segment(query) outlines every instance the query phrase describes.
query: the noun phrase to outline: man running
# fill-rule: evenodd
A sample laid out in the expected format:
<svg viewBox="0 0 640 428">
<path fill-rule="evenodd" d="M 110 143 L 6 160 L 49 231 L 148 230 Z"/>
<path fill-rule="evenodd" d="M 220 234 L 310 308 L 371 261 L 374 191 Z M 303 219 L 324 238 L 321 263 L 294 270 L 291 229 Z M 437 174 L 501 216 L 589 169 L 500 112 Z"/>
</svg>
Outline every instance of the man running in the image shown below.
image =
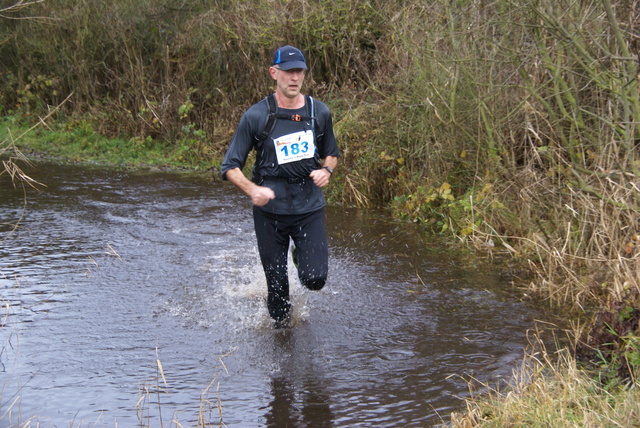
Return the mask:
<svg viewBox="0 0 640 428">
<path fill-rule="evenodd" d="M 328 272 L 328 247 L 326 233 L 324 208 L 326 202 L 321 188 L 329 184 L 332 174 L 338 163 L 339 151 L 333 130 L 331 114 L 326 104 L 300 93 L 308 67 L 303 53 L 295 47 L 284 46 L 276 50 L 269 72 L 276 84 L 275 93 L 253 105 L 243 114 L 223 161 L 221 169 L 222 178 L 230 181 L 251 198 L 256 238 L 268 288 L 267 304 L 270 315 L 278 328 L 289 324 L 291 308 L 287 267 L 287 258 L 290 240 L 294 243 L 293 257 L 301 283 L 310 290 L 319 290 L 324 287 Z M 256 159 L 251 180 L 247 179 L 242 172 L 251 149 L 256 149 Z"/>
</svg>

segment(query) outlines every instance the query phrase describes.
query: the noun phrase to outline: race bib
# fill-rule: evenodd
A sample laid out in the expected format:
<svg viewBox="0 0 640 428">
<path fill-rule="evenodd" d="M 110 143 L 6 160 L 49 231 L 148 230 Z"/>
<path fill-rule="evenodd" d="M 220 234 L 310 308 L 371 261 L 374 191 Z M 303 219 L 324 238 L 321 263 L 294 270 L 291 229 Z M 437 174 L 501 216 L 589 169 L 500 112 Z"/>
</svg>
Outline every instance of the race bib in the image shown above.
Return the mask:
<svg viewBox="0 0 640 428">
<path fill-rule="evenodd" d="M 304 159 L 313 158 L 315 154 L 315 148 L 313 132 L 310 130 L 306 130 L 290 134 L 274 139 L 275 148 L 279 166 L 280 165 Z"/>
</svg>

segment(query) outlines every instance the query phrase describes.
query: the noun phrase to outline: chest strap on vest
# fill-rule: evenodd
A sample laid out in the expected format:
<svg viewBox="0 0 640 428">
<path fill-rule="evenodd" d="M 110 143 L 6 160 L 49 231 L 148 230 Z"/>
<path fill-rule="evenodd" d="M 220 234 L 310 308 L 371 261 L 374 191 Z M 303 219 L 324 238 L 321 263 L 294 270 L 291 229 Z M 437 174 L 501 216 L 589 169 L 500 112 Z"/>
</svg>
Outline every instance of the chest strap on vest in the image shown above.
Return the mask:
<svg viewBox="0 0 640 428">
<path fill-rule="evenodd" d="M 272 93 L 266 97 L 268 106 L 268 116 L 263 131 L 258 135 L 256 135 L 256 139 L 260 141 L 265 140 L 272 131 L 275 125 L 276 119 L 281 119 L 299 122 L 304 121 L 311 121 L 313 127 L 315 128 L 316 119 L 314 116 L 314 110 L 313 99 L 309 96 L 305 96 L 307 110 L 309 114 L 308 116 L 302 116 L 297 114 L 291 115 L 280 113 L 279 114 L 274 94 Z"/>
<path fill-rule="evenodd" d="M 273 116 L 277 119 L 281 119 L 299 122 L 301 121 L 305 121 L 310 120 L 313 118 L 309 116 L 302 116 L 298 114 L 290 115 L 279 113 Z"/>
</svg>

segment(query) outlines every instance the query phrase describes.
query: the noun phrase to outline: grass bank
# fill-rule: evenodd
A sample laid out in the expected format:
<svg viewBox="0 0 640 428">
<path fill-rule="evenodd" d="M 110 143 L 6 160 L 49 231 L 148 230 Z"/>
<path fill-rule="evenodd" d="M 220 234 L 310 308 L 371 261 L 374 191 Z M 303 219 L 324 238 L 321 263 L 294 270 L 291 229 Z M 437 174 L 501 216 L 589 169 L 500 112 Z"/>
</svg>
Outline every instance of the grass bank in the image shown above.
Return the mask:
<svg viewBox="0 0 640 428">
<path fill-rule="evenodd" d="M 126 137 L 119 138 L 102 135 L 96 131 L 90 121 L 82 120 L 51 120 L 46 127 L 38 127 L 30 129 L 34 119 L 30 116 L 7 116 L 0 118 L 0 140 L 5 142 L 5 146 L 15 146 L 17 150 L 30 157 L 38 157 L 42 156 L 74 162 L 141 167 L 151 167 L 198 170 L 211 169 L 211 159 L 189 146 L 170 145 L 152 138 Z M 6 156 L 15 153 L 14 149 L 7 149 Z"/>
<path fill-rule="evenodd" d="M 609 0 L 529 0 L 397 2 L 387 0 L 325 1 L 174 2 L 170 0 L 87 2 L 52 0 L 14 11 L 15 17 L 42 17 L 1 21 L 0 112 L 9 117 L 42 116 L 72 93 L 50 129 L 27 143 L 35 149 L 81 160 L 92 155 L 104 162 L 191 165 L 200 168 L 216 167 L 242 111 L 272 89 L 266 71 L 272 50 L 283 42 L 299 45 L 308 55 L 311 71 L 308 78 L 310 92 L 330 105 L 343 155 L 329 194 L 335 203 L 387 207 L 400 219 L 420 223 L 480 251 L 512 257 L 534 273 L 524 286 L 575 321 L 568 350 L 571 358 L 561 371 L 551 364 L 552 358 L 539 358 L 543 373 L 572 375 L 574 365 L 593 382 L 593 408 L 606 404 L 606 391 L 614 408 L 637 389 L 640 366 L 640 263 L 639 183 L 640 100 L 638 84 L 638 2 Z M 491 424 L 493 410 L 475 421 Z M 523 415 L 531 403 L 518 402 Z M 515 385 L 510 397 L 525 393 Z M 578 423 L 570 416 L 565 427 Z M 549 387 L 548 394 L 563 392 Z"/>
<path fill-rule="evenodd" d="M 507 390 L 497 390 L 489 387 L 489 392 L 467 401 L 467 411 L 462 414 L 453 414 L 451 426 L 456 428 L 485 427 L 555 427 L 559 428 L 574 427 L 637 427 L 640 419 L 640 390 L 616 381 L 604 382 L 591 372 L 585 371 L 567 349 L 551 354 L 540 348 L 539 352 L 526 355 L 521 369 L 511 381 L 511 387 Z"/>
</svg>

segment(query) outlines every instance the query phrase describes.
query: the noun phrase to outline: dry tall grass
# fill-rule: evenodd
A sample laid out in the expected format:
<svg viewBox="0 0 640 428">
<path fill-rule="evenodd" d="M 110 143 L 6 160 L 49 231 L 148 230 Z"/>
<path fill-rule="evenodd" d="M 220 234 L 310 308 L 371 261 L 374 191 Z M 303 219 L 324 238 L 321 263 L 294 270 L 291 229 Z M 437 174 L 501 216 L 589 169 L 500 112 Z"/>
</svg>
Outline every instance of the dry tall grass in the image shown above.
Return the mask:
<svg viewBox="0 0 640 428">
<path fill-rule="evenodd" d="M 509 389 L 499 390 L 486 385 L 482 396 L 467 401 L 467 411 L 463 414 L 452 413 L 451 426 L 455 428 L 486 427 L 553 427 L 562 428 L 573 427 L 577 428 L 590 427 L 622 427 L 627 428 L 640 426 L 640 389 L 626 387 L 622 385 L 605 385 L 577 365 L 574 357 L 565 349 L 552 354 L 539 342 L 536 352 L 527 354 L 520 369 L 515 372 Z"/>
</svg>

